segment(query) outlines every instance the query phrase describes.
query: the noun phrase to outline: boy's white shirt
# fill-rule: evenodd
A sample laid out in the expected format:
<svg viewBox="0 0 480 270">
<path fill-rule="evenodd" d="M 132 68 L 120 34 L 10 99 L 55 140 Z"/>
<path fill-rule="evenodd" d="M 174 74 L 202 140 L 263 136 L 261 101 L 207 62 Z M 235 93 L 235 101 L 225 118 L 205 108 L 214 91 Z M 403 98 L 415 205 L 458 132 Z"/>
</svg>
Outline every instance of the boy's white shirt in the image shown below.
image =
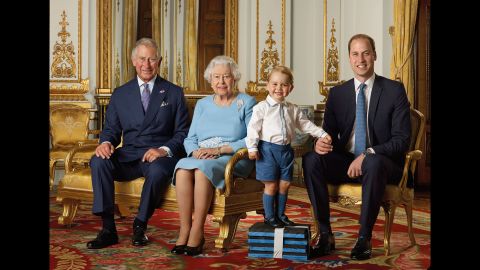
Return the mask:
<svg viewBox="0 0 480 270">
<path fill-rule="evenodd" d="M 259 151 L 257 147 L 260 140 L 280 145 L 288 145 L 295 137 L 295 128 L 296 128 L 315 137 L 324 137 L 328 135 L 322 128 L 317 126 L 307 118 L 307 116 L 294 104 L 287 101 L 282 102 L 283 106 L 285 122 L 286 134 L 285 139 L 282 135 L 282 121 L 280 113 L 280 103 L 276 102 L 269 94 L 265 100 L 260 102 L 253 107 L 253 113 L 247 128 L 246 146 L 247 146 L 249 152 Z"/>
</svg>

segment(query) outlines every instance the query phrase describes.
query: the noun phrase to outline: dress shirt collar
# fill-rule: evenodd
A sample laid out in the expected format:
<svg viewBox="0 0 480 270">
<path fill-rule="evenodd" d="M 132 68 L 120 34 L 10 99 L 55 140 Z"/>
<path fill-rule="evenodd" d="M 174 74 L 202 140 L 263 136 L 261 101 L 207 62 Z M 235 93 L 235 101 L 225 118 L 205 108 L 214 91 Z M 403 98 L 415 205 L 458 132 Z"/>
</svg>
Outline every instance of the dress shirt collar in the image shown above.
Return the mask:
<svg viewBox="0 0 480 270">
<path fill-rule="evenodd" d="M 153 88 L 155 80 L 156 80 L 157 75 L 155 75 L 155 77 L 151 80 L 145 83 L 148 83 L 149 87 L 150 93 L 152 93 Z M 142 87 L 145 82 L 143 81 L 137 76 L 137 82 L 139 86 L 140 89 L 143 90 L 143 87 Z"/>
<path fill-rule="evenodd" d="M 366 87 L 367 89 L 371 89 L 373 85 L 373 83 L 375 79 L 375 72 L 370 78 L 365 81 Z M 357 93 L 359 89 L 359 87 L 362 82 L 361 82 L 356 78 L 354 78 L 354 82 L 355 90 Z"/>
<path fill-rule="evenodd" d="M 286 100 L 285 100 L 282 102 L 278 102 L 275 100 L 269 95 L 268 95 L 266 99 L 267 104 L 271 106 L 271 107 L 276 106 L 276 105 L 282 103 L 280 104 L 286 105 Z"/>
</svg>

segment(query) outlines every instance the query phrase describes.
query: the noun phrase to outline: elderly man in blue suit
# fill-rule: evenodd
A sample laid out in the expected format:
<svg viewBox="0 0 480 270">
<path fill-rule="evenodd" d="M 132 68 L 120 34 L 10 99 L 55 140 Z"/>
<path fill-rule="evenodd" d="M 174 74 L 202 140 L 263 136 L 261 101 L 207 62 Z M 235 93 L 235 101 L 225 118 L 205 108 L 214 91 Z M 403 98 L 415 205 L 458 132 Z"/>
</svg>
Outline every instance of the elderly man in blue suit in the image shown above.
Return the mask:
<svg viewBox="0 0 480 270">
<path fill-rule="evenodd" d="M 171 83 L 157 75 L 161 60 L 157 45 L 154 40 L 147 38 L 141 38 L 136 44 L 131 57 L 137 76 L 114 91 L 107 109 L 104 128 L 100 136 L 100 142 L 90 162 L 94 197 L 92 213 L 102 217 L 103 227 L 95 239 L 87 243 L 88 249 L 99 249 L 118 243 L 118 237 L 114 220 L 114 181 L 130 181 L 143 176 L 145 180 L 142 191 L 138 213 L 133 223 L 132 245 L 141 246 L 148 244 L 148 239 L 145 234 L 148 220 L 152 215 L 171 179 L 174 168 L 177 162 L 184 154 L 183 141 L 188 132 L 188 112 L 182 88 Z M 116 148 L 122 141 L 123 137 L 123 147 Z"/>
<path fill-rule="evenodd" d="M 313 254 L 320 256 L 330 254 L 335 247 L 335 243 L 330 224 L 329 199 L 327 183 L 362 182 L 362 201 L 358 239 L 351 253 L 351 258 L 359 260 L 370 259 L 372 250 L 371 243 L 372 231 L 379 212 L 381 202 L 387 182 L 396 183 L 400 181 L 405 160 L 405 154 L 409 147 L 411 130 L 410 105 L 403 84 L 374 74 L 374 62 L 377 58 L 374 40 L 366 34 L 356 34 L 348 42 L 349 59 L 355 78 L 331 89 L 326 105 L 323 127 L 332 137 L 332 145 L 317 139 L 314 151 L 306 154 L 303 158 L 303 166 L 306 186 L 320 229 L 319 237 L 313 247 Z"/>
</svg>

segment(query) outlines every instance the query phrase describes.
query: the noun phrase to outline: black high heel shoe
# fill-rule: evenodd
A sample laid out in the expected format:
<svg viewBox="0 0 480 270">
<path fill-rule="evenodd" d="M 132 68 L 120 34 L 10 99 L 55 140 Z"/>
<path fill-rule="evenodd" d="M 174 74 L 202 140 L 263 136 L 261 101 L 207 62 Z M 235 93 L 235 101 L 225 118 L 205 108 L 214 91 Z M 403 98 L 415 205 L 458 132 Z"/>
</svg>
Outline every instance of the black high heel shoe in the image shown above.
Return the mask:
<svg viewBox="0 0 480 270">
<path fill-rule="evenodd" d="M 185 255 L 191 256 L 195 256 L 202 253 L 203 249 L 203 246 L 205 242 L 205 238 L 202 238 L 202 239 L 199 245 L 195 247 L 187 246 L 186 245 L 185 251 Z"/>
<path fill-rule="evenodd" d="M 185 254 L 186 244 L 182 245 L 176 245 L 172 248 L 171 253 L 177 255 L 181 255 Z"/>
</svg>

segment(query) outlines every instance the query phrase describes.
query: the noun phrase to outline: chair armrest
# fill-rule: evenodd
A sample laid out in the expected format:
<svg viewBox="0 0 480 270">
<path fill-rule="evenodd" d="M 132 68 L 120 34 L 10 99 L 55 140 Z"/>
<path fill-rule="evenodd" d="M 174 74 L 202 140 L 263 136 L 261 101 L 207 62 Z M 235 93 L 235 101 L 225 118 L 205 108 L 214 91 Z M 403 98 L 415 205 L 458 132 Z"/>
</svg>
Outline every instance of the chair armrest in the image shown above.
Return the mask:
<svg viewBox="0 0 480 270">
<path fill-rule="evenodd" d="M 248 159 L 248 152 L 247 148 L 241 148 L 231 157 L 226 166 L 225 171 L 225 188 L 224 193 L 225 197 L 231 196 L 230 195 L 231 191 L 233 187 L 234 180 L 233 179 L 233 174 L 235 165 L 241 160 L 244 159 Z"/>
<path fill-rule="evenodd" d="M 98 146 L 99 142 L 99 139 L 89 139 L 85 140 L 82 140 L 77 142 L 78 146 L 94 145 Z"/>
<path fill-rule="evenodd" d="M 96 130 L 88 130 L 88 134 L 92 134 L 97 135 L 101 133 L 101 130 L 100 130 L 94 129 Z"/>
<path fill-rule="evenodd" d="M 415 172 L 416 162 L 417 161 L 421 159 L 423 153 L 419 150 L 415 150 L 408 152 L 406 155 L 405 163 L 402 175 L 402 178 L 398 185 L 398 187 L 403 191 L 406 187 L 407 182 L 408 178 L 408 173 L 409 169 L 413 174 Z"/>
<path fill-rule="evenodd" d="M 98 145 L 99 144 L 85 144 L 87 145 L 76 146 L 71 150 L 70 150 L 65 159 L 65 173 L 69 173 L 73 171 L 73 158 L 76 153 L 80 151 L 86 151 L 84 152 L 91 151 L 93 156 L 94 152 L 95 154 L 95 150 Z"/>
</svg>

